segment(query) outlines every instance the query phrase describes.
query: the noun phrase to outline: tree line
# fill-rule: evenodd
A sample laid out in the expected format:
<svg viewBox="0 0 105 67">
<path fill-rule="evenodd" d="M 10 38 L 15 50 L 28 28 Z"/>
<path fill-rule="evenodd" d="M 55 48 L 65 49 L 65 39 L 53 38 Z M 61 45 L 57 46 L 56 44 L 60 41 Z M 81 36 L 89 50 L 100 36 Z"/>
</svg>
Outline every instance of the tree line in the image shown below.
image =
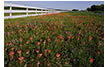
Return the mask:
<svg viewBox="0 0 105 67">
<path fill-rule="evenodd" d="M 87 11 L 104 11 L 104 4 L 100 4 L 102 5 L 93 5 L 89 8 L 87 8 Z"/>
<path fill-rule="evenodd" d="M 104 11 L 104 4 L 101 4 L 101 5 L 92 5 L 91 7 L 89 7 L 85 10 L 84 11 Z M 80 11 L 78 9 L 72 9 L 72 11 Z M 82 11 L 83 11 L 83 10 Z"/>
</svg>

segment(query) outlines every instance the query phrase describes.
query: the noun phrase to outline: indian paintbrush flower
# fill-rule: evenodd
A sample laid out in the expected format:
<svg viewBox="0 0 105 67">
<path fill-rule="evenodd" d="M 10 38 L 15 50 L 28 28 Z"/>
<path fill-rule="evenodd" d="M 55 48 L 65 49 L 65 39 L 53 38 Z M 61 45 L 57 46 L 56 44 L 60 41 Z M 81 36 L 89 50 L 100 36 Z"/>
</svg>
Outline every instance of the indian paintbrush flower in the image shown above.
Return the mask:
<svg viewBox="0 0 105 67">
<path fill-rule="evenodd" d="M 29 50 L 25 53 L 28 54 L 29 54 L 30 51 Z"/>
<path fill-rule="evenodd" d="M 10 60 L 14 59 L 13 58 L 14 53 L 15 55 L 14 51 L 12 51 L 8 54 L 10 55 Z"/>
<path fill-rule="evenodd" d="M 85 45 L 85 41 L 83 41 L 83 45 Z"/>
<path fill-rule="evenodd" d="M 18 59 L 20 64 L 23 62 L 24 57 L 22 56 L 21 55 Z"/>
<path fill-rule="evenodd" d="M 31 42 L 33 39 L 31 36 L 30 38 Z"/>
<path fill-rule="evenodd" d="M 40 42 L 37 42 L 37 45 L 40 45 Z"/>
<path fill-rule="evenodd" d="M 37 56 L 40 57 L 42 56 L 42 53 L 41 53 Z"/>
<path fill-rule="evenodd" d="M 91 35 L 90 37 L 89 35 L 89 41 L 93 40 L 92 39 Z"/>
<path fill-rule="evenodd" d="M 12 51 L 8 54 L 11 56 L 13 56 L 14 55 L 14 51 Z"/>
<path fill-rule="evenodd" d="M 27 41 L 26 44 L 29 44 L 29 41 Z"/>
<path fill-rule="evenodd" d="M 36 50 L 36 53 L 39 53 L 39 50 Z"/>
<path fill-rule="evenodd" d="M 21 56 L 21 52 L 23 51 L 19 50 L 16 52 L 20 55 L 18 56 Z"/>
<path fill-rule="evenodd" d="M 91 58 L 89 59 L 90 63 L 93 63 L 94 59 L 93 61 L 93 58 Z"/>
<path fill-rule="evenodd" d="M 56 57 L 59 58 L 60 56 L 59 52 L 58 54 L 57 52 Z"/>
</svg>

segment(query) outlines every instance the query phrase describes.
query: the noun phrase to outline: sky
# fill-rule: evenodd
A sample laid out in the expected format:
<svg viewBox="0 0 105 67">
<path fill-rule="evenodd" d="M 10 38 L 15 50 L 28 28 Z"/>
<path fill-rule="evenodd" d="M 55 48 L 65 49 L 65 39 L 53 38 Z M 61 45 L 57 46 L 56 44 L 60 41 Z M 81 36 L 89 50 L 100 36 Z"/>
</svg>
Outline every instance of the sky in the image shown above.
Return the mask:
<svg viewBox="0 0 105 67">
<path fill-rule="evenodd" d="M 35 7 L 48 8 L 62 9 L 66 10 L 64 9 L 69 10 L 75 9 L 84 10 L 92 5 L 97 5 L 104 4 L 104 1 L 5 1 L 5 3 L 11 3 L 21 5 L 30 6 Z"/>
</svg>

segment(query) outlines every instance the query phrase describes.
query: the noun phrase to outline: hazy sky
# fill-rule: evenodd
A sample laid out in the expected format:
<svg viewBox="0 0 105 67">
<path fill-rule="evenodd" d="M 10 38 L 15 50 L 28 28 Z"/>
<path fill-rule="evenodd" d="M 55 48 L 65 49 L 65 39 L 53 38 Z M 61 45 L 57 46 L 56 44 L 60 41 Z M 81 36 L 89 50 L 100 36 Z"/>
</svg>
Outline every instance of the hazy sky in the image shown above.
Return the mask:
<svg viewBox="0 0 105 67">
<path fill-rule="evenodd" d="M 76 9 L 80 9 L 78 10 L 89 8 L 87 7 L 91 7 L 90 6 L 95 4 L 96 5 L 104 4 L 104 1 L 5 1 L 5 3 L 10 3 L 23 5 L 37 7 L 47 8 L 51 8 L 64 9 L 71 10 L 75 8 Z"/>
</svg>

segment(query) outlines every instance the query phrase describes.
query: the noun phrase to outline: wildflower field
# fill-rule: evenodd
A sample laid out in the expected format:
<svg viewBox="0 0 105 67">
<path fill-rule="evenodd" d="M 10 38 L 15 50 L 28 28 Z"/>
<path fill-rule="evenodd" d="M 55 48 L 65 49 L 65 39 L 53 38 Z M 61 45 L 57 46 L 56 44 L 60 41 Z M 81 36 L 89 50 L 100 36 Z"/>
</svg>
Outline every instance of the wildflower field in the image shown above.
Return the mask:
<svg viewBox="0 0 105 67">
<path fill-rule="evenodd" d="M 4 25 L 5 23 L 4 30 L 5 41 L 4 52 L 5 50 L 4 57 L 4 62 L 5 67 L 104 67 L 104 16 L 100 16 L 90 12 L 63 12 L 65 13 L 47 14 L 49 15 L 31 17 L 12 19 L 8 19 L 4 20 Z"/>
</svg>

